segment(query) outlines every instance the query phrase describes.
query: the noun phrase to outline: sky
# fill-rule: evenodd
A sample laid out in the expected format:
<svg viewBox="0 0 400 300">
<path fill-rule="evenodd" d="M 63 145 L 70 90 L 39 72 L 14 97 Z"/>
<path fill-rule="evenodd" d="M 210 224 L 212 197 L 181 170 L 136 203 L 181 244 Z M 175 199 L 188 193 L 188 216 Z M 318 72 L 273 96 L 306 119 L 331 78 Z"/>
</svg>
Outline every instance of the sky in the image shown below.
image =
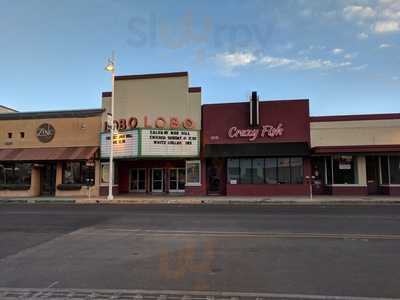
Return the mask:
<svg viewBox="0 0 400 300">
<path fill-rule="evenodd" d="M 283 99 L 310 99 L 310 111 L 312 115 L 327 115 L 400 112 L 400 0 L 234 0 L 204 1 L 150 0 L 145 1 L 125 0 L 0 0 L 0 53 L 2 70 L 0 74 L 1 89 L 0 104 L 24 111 L 96 108 L 101 107 L 101 92 L 111 90 L 111 75 L 103 70 L 112 50 L 116 53 L 118 75 L 188 71 L 190 86 L 202 86 L 202 103 L 247 101 L 250 91 L 257 90 L 262 100 Z"/>
</svg>

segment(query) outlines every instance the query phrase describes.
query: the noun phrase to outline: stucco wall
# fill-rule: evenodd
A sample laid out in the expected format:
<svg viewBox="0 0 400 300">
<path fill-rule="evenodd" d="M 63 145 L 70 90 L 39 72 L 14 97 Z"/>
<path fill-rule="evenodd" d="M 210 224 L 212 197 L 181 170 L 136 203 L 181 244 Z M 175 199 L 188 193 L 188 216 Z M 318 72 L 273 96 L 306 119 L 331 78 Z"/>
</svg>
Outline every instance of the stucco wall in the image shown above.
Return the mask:
<svg viewBox="0 0 400 300">
<path fill-rule="evenodd" d="M 15 148 L 55 147 L 91 146 L 99 146 L 100 142 L 99 134 L 101 127 L 101 116 L 97 116 L 93 117 L 73 118 L 34 119 L 8 120 L 0 120 L 0 149 Z M 55 135 L 52 141 L 45 143 L 40 142 L 36 136 L 36 130 L 42 123 L 50 123 L 55 129 Z M 12 138 L 8 139 L 8 132 L 12 132 Z M 20 132 L 24 132 L 24 138 L 20 137 Z"/>
<path fill-rule="evenodd" d="M 400 144 L 400 119 L 391 119 L 389 120 L 373 120 L 351 121 L 312 122 L 310 123 L 311 131 L 311 147 L 334 146 L 374 145 L 389 145 Z"/>
<path fill-rule="evenodd" d="M 131 79 L 115 80 L 115 87 L 114 119 L 128 119 L 135 116 L 138 120 L 138 127 L 144 127 L 144 116 L 147 116 L 150 121 L 154 123 L 154 120 L 158 117 L 164 117 L 168 122 L 170 117 L 177 117 L 181 123 L 186 118 L 191 118 L 195 124 L 195 129 L 201 129 L 201 92 L 189 93 L 188 88 L 188 76 L 180 76 L 178 77 L 148 78 L 144 79 Z M 111 97 L 103 97 L 101 106 L 109 112 Z M 103 125 L 104 123 L 106 114 L 103 114 Z"/>
</svg>

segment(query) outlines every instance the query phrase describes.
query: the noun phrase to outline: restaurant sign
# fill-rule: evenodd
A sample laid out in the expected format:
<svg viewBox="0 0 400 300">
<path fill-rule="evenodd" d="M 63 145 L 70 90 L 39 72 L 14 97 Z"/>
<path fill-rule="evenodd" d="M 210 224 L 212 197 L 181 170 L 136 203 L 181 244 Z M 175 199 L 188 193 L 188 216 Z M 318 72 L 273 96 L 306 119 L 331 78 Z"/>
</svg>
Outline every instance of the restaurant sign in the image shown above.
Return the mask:
<svg viewBox="0 0 400 300">
<path fill-rule="evenodd" d="M 265 138 L 263 137 L 272 138 L 282 136 L 284 132 L 284 128 L 282 123 L 280 123 L 275 126 L 269 125 L 263 125 L 259 128 L 249 128 L 245 129 L 239 128 L 235 126 L 231 127 L 228 131 L 228 137 L 232 139 L 239 138 L 246 138 L 250 141 L 254 141 L 259 138 Z"/>
<path fill-rule="evenodd" d="M 55 134 L 55 129 L 51 124 L 47 123 L 43 123 L 38 127 L 36 131 L 36 135 L 39 141 L 43 143 L 47 143 L 51 141 L 54 138 Z"/>
</svg>

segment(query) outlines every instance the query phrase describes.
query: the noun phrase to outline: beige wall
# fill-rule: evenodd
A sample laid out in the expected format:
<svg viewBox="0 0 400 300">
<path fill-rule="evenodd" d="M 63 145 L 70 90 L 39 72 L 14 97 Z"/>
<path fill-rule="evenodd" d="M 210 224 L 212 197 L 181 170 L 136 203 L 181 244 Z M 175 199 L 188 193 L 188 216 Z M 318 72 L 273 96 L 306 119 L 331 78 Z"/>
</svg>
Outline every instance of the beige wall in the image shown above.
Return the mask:
<svg viewBox="0 0 400 300">
<path fill-rule="evenodd" d="M 115 85 L 115 105 L 114 107 L 115 111 L 114 115 L 116 119 L 135 117 L 138 119 L 138 127 L 144 127 L 143 119 L 145 115 L 153 122 L 158 117 L 164 117 L 168 122 L 170 117 L 178 117 L 181 123 L 185 118 L 191 118 L 195 123 L 195 129 L 201 129 L 201 93 L 188 93 L 188 76 L 181 76 L 179 77 L 149 78 L 145 79 L 132 79 L 116 80 Z M 109 110 L 111 97 L 107 97 L 102 100 L 102 107 Z M 104 122 L 105 115 L 104 113 L 102 122 Z"/>
<path fill-rule="evenodd" d="M 10 108 L 0 105 L 0 113 L 11 113 L 16 112 L 16 111 Z"/>
<path fill-rule="evenodd" d="M 317 122 L 311 122 L 311 147 L 326 146 L 343 146 L 366 145 L 385 145 L 400 144 L 400 119 L 394 120 L 376 120 L 354 121 Z"/>
<path fill-rule="evenodd" d="M 97 116 L 93 117 L 71 118 L 36 119 L 10 120 L 0 120 L 0 149 L 13 148 L 55 147 L 93 146 L 99 146 L 100 142 L 99 133 L 101 129 L 101 116 Z M 55 129 L 55 135 L 52 141 L 45 143 L 40 142 L 36 136 L 36 130 L 42 123 L 50 123 Z M 20 132 L 25 132 L 25 137 L 21 139 Z M 12 138 L 8 139 L 8 132 L 12 132 Z"/>
</svg>

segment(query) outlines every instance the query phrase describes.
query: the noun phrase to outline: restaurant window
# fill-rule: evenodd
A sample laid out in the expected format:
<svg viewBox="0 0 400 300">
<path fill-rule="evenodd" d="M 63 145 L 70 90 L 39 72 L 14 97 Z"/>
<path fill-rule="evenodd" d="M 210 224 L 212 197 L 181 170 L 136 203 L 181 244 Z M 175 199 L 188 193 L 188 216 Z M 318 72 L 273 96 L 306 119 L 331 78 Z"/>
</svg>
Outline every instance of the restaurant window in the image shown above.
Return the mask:
<svg viewBox="0 0 400 300">
<path fill-rule="evenodd" d="M 357 167 L 356 161 L 356 157 L 352 156 L 337 156 L 332 158 L 333 166 L 333 183 L 336 184 L 353 184 L 357 183 L 357 176 L 356 165 Z"/>
<path fill-rule="evenodd" d="M 264 183 L 264 158 L 256 158 L 252 160 L 253 178 L 252 183 L 257 184 Z"/>
<path fill-rule="evenodd" d="M 186 161 L 186 186 L 197 186 L 201 185 L 201 164 L 200 160 L 194 160 L 192 161 Z"/>
<path fill-rule="evenodd" d="M 32 164 L 26 163 L 5 163 L 0 165 L 0 185 L 30 185 L 31 183 Z"/>
<path fill-rule="evenodd" d="M 277 159 L 275 158 L 266 158 L 265 161 L 265 183 L 270 184 L 275 184 L 278 182 L 277 173 Z"/>
<path fill-rule="evenodd" d="M 389 184 L 389 171 L 388 156 L 382 156 L 380 157 L 381 175 L 381 184 Z"/>
<path fill-rule="evenodd" d="M 288 158 L 252 158 L 228 159 L 228 182 L 231 184 L 260 184 L 264 183 L 271 184 L 303 184 L 303 159 L 299 157 Z"/>
<path fill-rule="evenodd" d="M 231 183 L 239 183 L 240 174 L 239 159 L 228 159 L 227 165 L 228 173 L 228 182 Z"/>
<path fill-rule="evenodd" d="M 82 184 L 83 182 L 83 178 L 81 170 L 82 170 L 82 162 L 64 162 L 63 165 L 63 174 L 62 183 L 65 184 Z"/>
<path fill-rule="evenodd" d="M 389 156 L 390 176 L 390 184 L 400 184 L 400 156 Z"/>
<path fill-rule="evenodd" d="M 250 159 L 240 159 L 240 183 L 244 184 L 248 184 L 252 183 L 252 160 Z"/>
<path fill-rule="evenodd" d="M 278 158 L 278 183 L 283 184 L 287 184 L 291 182 L 290 179 L 291 168 L 290 167 L 290 158 Z"/>
</svg>

